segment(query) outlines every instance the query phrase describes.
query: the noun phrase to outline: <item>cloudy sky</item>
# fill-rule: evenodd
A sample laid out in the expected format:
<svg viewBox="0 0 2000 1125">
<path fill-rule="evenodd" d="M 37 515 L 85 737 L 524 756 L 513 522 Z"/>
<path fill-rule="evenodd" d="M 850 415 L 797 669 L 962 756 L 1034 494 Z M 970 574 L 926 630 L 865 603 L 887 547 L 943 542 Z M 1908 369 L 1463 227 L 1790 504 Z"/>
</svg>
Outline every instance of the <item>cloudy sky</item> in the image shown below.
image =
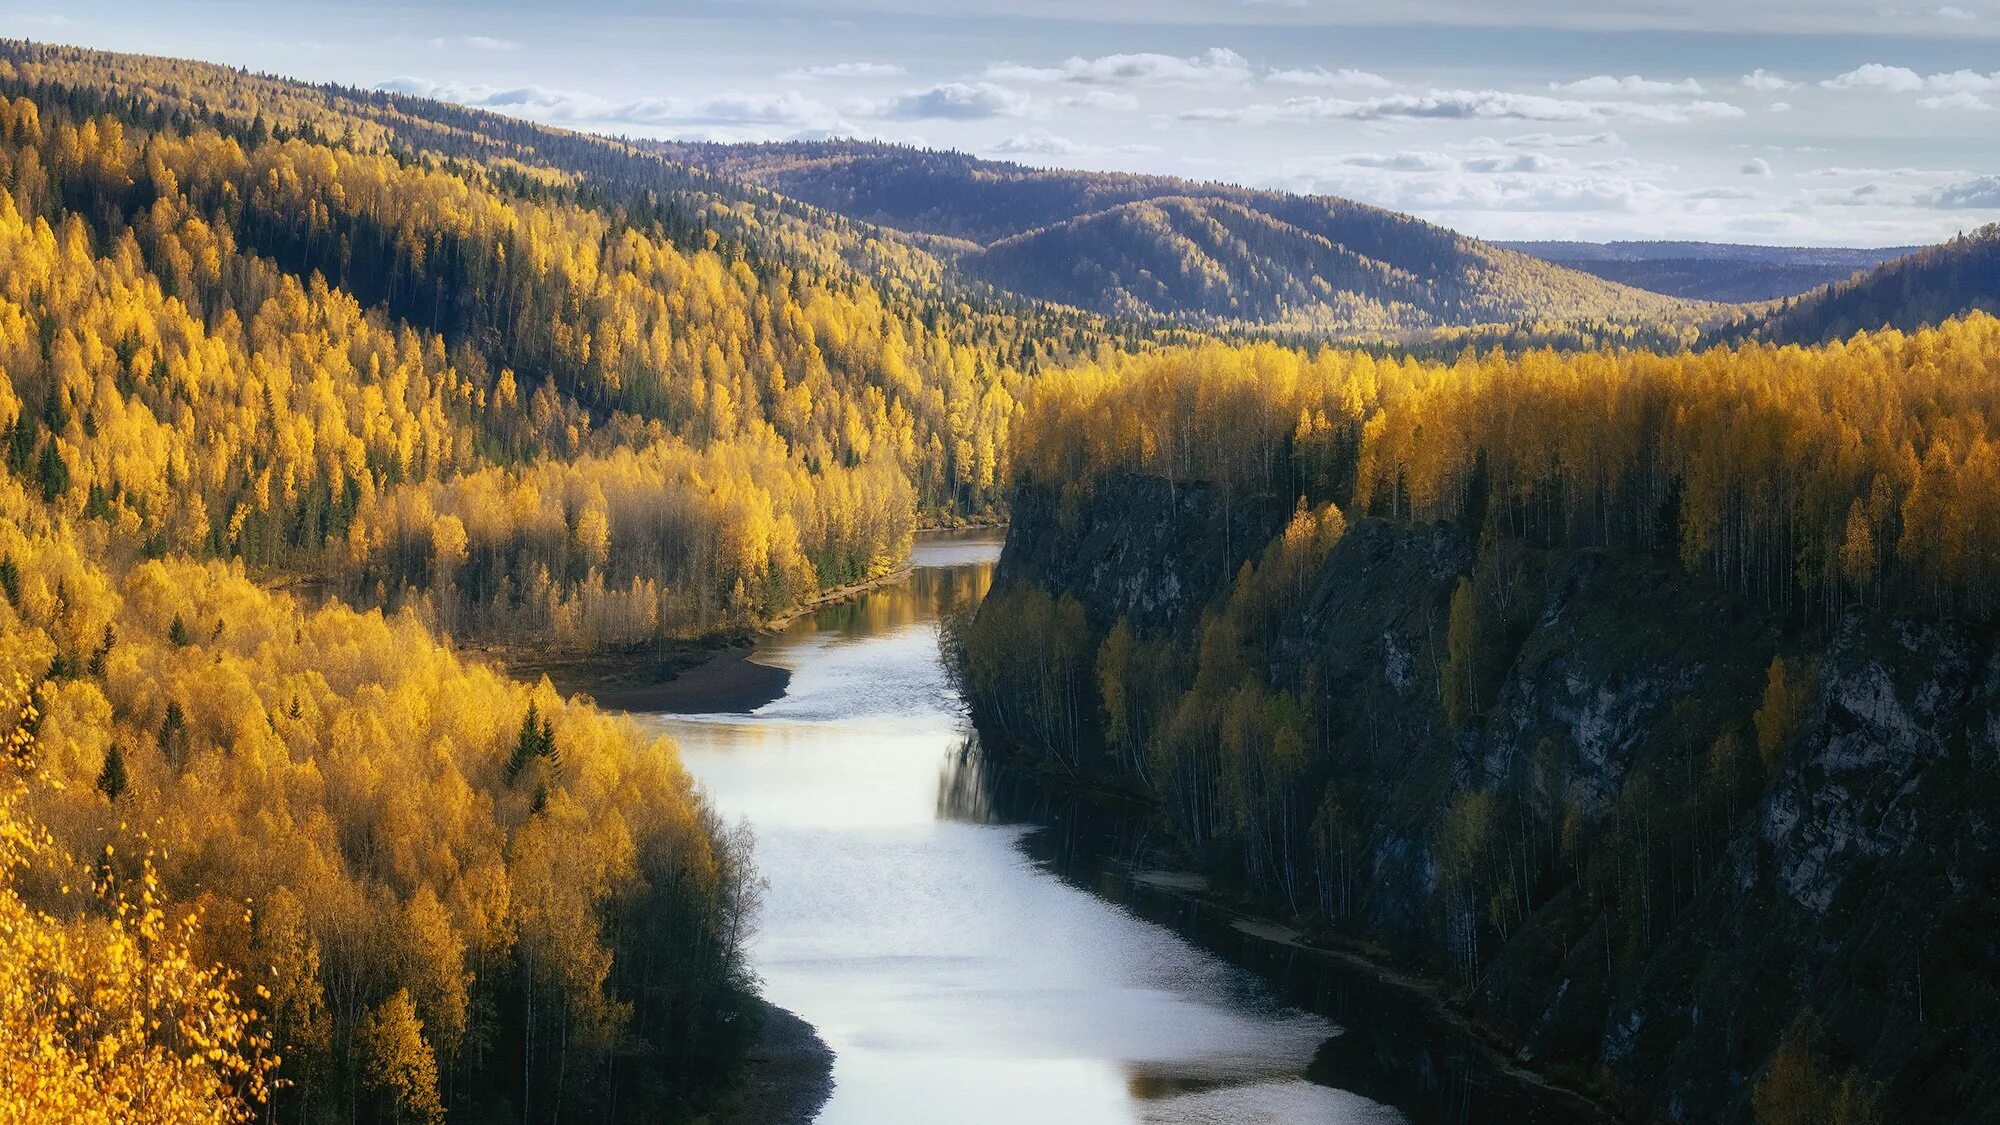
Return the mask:
<svg viewBox="0 0 2000 1125">
<path fill-rule="evenodd" d="M 1033 164 L 1167 173 L 1358 198 L 1492 238 L 1686 238 L 1769 243 L 1883 245 L 1935 240 L 2000 218 L 2000 0 L 1418 0 L 679 0 L 672 2 L 437 0 L 403 5 L 137 0 L 0 0 L 0 35 L 207 59 L 309 79 L 418 92 L 571 127 L 633 135 L 739 140 L 856 136 L 950 148 Z"/>
</svg>

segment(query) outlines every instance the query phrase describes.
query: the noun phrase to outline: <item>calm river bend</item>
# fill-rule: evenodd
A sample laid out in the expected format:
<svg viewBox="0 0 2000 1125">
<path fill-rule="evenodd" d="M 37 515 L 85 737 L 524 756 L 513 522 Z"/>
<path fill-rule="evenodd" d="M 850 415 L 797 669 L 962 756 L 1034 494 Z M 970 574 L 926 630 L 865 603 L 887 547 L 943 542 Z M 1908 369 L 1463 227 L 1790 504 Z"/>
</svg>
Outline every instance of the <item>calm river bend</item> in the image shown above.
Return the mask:
<svg viewBox="0 0 2000 1125">
<path fill-rule="evenodd" d="M 749 714 L 642 716 L 678 740 L 683 760 L 725 818 L 750 820 L 768 893 L 751 955 L 768 1000 L 807 1019 L 835 1052 L 834 1091 L 820 1122 L 1358 1122 L 1492 1119 L 1489 1092 L 1454 1079 L 1447 1036 L 1400 1020 L 1390 1035 L 1351 1036 L 1356 1009 L 1382 1006 L 1365 985 L 1298 968 L 1295 956 L 1245 958 L 1228 928 L 1183 900 L 1152 901 L 1136 882 L 1104 867 L 1109 847 L 1077 846 L 1075 828 L 1044 831 L 1001 814 L 966 747 L 970 726 L 937 652 L 939 618 L 984 596 L 1002 539 L 993 532 L 920 538 L 908 578 L 808 616 L 760 643 L 754 659 L 791 670 L 787 694 Z M 1517 1103 L 1510 1119 L 1567 1120 Z M 1254 973 L 1211 951 L 1221 947 Z"/>
</svg>

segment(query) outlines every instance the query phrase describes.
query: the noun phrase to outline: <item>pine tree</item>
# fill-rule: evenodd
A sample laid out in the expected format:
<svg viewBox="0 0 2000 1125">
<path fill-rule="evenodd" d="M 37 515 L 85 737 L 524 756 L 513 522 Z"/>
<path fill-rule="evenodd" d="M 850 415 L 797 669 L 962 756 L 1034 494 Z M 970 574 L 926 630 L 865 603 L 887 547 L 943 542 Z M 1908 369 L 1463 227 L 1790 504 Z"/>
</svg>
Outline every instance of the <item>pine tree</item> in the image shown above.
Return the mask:
<svg viewBox="0 0 2000 1125">
<path fill-rule="evenodd" d="M 113 743 L 107 751 L 102 768 L 96 782 L 96 788 L 114 803 L 127 787 L 128 781 L 123 752 L 117 744 Z"/>
</svg>

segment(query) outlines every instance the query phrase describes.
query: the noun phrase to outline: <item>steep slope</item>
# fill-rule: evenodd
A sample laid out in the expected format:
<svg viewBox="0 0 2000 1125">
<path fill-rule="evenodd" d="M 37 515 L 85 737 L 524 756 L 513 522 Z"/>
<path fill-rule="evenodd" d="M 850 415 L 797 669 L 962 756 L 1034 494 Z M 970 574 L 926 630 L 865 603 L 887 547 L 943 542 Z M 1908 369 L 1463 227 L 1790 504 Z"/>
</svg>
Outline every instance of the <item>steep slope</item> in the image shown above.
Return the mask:
<svg viewBox="0 0 2000 1125">
<path fill-rule="evenodd" d="M 1504 242 L 1500 245 L 1618 283 L 1685 299 L 1731 303 L 1757 302 L 1794 296 L 1840 281 L 1921 249 L 1915 246 L 1874 249 L 1791 247 L 1677 241 L 1588 243 L 1584 242 Z"/>
<path fill-rule="evenodd" d="M 1629 1108 L 1634 1121 L 1989 1121 L 2000 1051 L 2000 953 L 1991 942 L 2000 842 L 1989 808 L 1998 794 L 2000 465 L 1991 454 L 2000 385 L 2000 319 L 1978 314 L 1910 335 L 1887 330 L 1815 349 L 1759 345 L 1687 354 L 1536 355 L 1429 363 L 1257 346 L 1164 353 L 1045 379 L 1023 413 L 1020 488 L 993 593 L 953 637 L 982 744 L 1060 780 L 1121 789 L 1151 803 L 1160 838 L 1211 881 L 1336 948 L 1374 948 L 1430 971 L 1520 1058 Z"/>
<path fill-rule="evenodd" d="M 884 227 L 957 239 L 975 244 L 956 259 L 963 274 L 1030 297 L 1073 304 L 1107 314 L 1350 334 L 1387 335 L 1496 322 L 1541 321 L 1653 324 L 1688 321 L 1701 313 L 1697 306 L 1624 287 L 1374 207 L 1327 197 L 1307 197 L 1163 177 L 1035 169 L 952 153 L 852 142 L 739 146 L 679 144 L 653 146 L 664 154 Z"/>
<path fill-rule="evenodd" d="M 1908 331 L 1972 311 L 2000 312 L 2000 224 L 1992 224 L 1973 233 L 1890 262 L 1874 270 L 1803 295 L 1716 332 L 1721 339 L 1751 338 L 1776 342 L 1809 344 L 1844 338 L 1856 332 L 1892 327 Z"/>
</svg>

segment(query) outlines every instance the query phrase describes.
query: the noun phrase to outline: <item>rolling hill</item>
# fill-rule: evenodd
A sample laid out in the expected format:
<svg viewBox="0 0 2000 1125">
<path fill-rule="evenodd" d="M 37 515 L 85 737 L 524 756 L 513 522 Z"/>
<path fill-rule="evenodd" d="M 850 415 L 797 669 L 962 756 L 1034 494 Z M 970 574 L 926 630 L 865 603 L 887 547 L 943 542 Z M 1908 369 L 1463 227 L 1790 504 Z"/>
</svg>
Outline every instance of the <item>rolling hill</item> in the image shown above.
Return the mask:
<svg viewBox="0 0 2000 1125">
<path fill-rule="evenodd" d="M 1808 344 L 1845 338 L 1856 332 L 1890 327 L 1908 331 L 1977 310 L 2000 313 L 2000 224 L 1991 224 L 1975 232 L 1892 261 L 1843 282 L 1822 287 L 1717 332 L 1718 338 L 1752 338 L 1775 342 Z"/>
<path fill-rule="evenodd" d="M 933 248 L 955 259 L 960 274 L 1027 297 L 1072 304 L 1108 315 L 1163 318 L 1205 325 L 1252 325 L 1343 334 L 1400 335 L 1485 323 L 1526 321 L 1660 323 L 1699 316 L 1700 306 L 1610 282 L 1380 208 L 1329 197 L 1308 197 L 1168 177 L 1037 169 L 946 152 L 838 141 L 757 145 L 659 144 L 648 147 L 667 156 L 876 226 L 944 240 Z"/>
</svg>

